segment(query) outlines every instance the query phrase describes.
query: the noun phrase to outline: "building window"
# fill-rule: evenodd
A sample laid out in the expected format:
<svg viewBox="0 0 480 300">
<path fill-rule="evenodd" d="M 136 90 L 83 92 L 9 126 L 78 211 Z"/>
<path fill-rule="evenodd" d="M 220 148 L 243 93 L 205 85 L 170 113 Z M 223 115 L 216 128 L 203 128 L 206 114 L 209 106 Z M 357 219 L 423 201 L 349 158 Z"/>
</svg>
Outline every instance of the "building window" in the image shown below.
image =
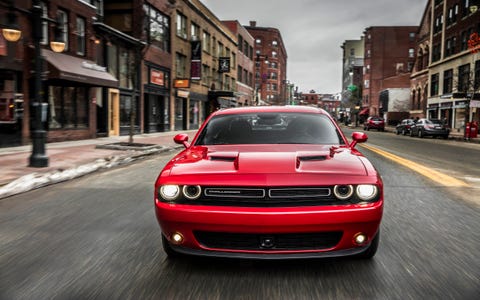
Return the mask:
<svg viewBox="0 0 480 300">
<path fill-rule="evenodd" d="M 203 44 L 202 46 L 204 51 L 208 53 L 210 53 L 211 43 L 211 38 L 209 33 L 205 31 L 203 33 Z"/>
<path fill-rule="evenodd" d="M 447 38 L 445 45 L 445 57 L 451 56 L 451 55 L 455 54 L 456 37 L 452 37 L 448 39 Z"/>
<path fill-rule="evenodd" d="M 255 40 L 256 44 L 261 44 L 262 42 L 263 41 L 259 38 L 258 38 Z"/>
<path fill-rule="evenodd" d="M 177 16 L 176 21 L 177 19 L 176 30 L 176 35 L 184 39 L 187 39 L 187 27 L 186 25 L 187 21 L 185 16 L 177 12 Z"/>
<path fill-rule="evenodd" d="M 39 42 L 44 45 L 48 44 L 49 40 L 48 22 L 46 21 L 42 21 L 42 40 Z M 48 8 L 45 2 L 41 0 L 40 5 L 42 12 L 42 18 L 48 18 Z"/>
<path fill-rule="evenodd" d="M 410 48 L 409 51 L 408 57 L 410 58 L 414 58 L 415 54 L 415 50 L 414 48 Z"/>
<path fill-rule="evenodd" d="M 275 47 L 279 46 L 278 45 L 278 42 L 275 40 L 272 41 L 272 46 Z"/>
<path fill-rule="evenodd" d="M 123 88 L 129 89 L 133 89 L 133 80 L 135 72 L 135 68 L 134 57 L 133 51 L 130 51 L 126 48 L 119 48 L 119 62 L 118 64 L 119 72 L 118 76 L 119 80 L 119 86 Z"/>
<path fill-rule="evenodd" d="M 69 24 L 67 11 L 66 13 L 65 11 L 59 9 L 58 11 L 57 9 L 57 14 L 58 28 L 60 31 L 62 41 L 65 43 L 65 49 L 63 50 L 68 50 L 68 43 L 69 45 L 68 36 L 69 36 L 68 29 L 68 24 Z"/>
<path fill-rule="evenodd" d="M 273 51 L 271 52 L 272 58 L 277 58 L 277 52 L 276 51 Z"/>
<path fill-rule="evenodd" d="M 470 64 L 466 64 L 458 67 L 458 91 L 461 92 L 468 92 L 470 88 L 469 84 L 470 78 Z"/>
<path fill-rule="evenodd" d="M 432 51 L 432 62 L 436 62 L 436 61 L 440 60 L 441 53 L 440 44 L 436 44 L 438 45 L 434 45 Z"/>
<path fill-rule="evenodd" d="M 430 84 L 430 92 L 431 96 L 437 96 L 439 91 L 439 75 L 437 72 L 436 74 L 432 74 Z"/>
<path fill-rule="evenodd" d="M 416 34 L 414 32 L 410 32 L 409 35 L 409 40 L 411 41 L 415 41 Z"/>
<path fill-rule="evenodd" d="M 88 88 L 84 87 L 52 86 L 49 86 L 48 91 L 48 99 L 50 108 L 49 123 L 49 129 L 65 129 L 88 128 L 89 126 Z"/>
<path fill-rule="evenodd" d="M 86 48 L 85 29 L 85 19 L 81 17 L 77 17 L 76 21 L 76 25 L 77 45 L 77 52 L 75 52 L 79 55 L 85 55 Z"/>
<path fill-rule="evenodd" d="M 447 94 L 452 92 L 453 86 L 453 69 L 451 69 L 444 71 L 444 73 L 443 78 L 444 76 L 443 83 L 443 94 Z"/>
<path fill-rule="evenodd" d="M 187 57 L 179 53 L 176 53 L 175 61 L 176 75 L 177 78 L 187 78 L 186 65 L 187 67 L 186 60 L 187 62 Z"/>
<path fill-rule="evenodd" d="M 147 4 L 143 6 L 147 17 L 145 19 L 145 30 L 147 33 L 147 38 L 149 43 L 156 46 L 165 51 L 168 52 L 170 51 L 170 28 L 169 24 L 170 22 L 169 17 L 165 15 L 158 10 L 151 6 Z"/>
<path fill-rule="evenodd" d="M 194 40 L 200 40 L 200 27 L 196 24 L 192 22 L 191 25 L 191 31 L 190 29 L 191 39 Z"/>
<path fill-rule="evenodd" d="M 478 60 L 475 62 L 474 77 L 474 90 L 477 91 L 480 89 L 480 60 Z"/>
</svg>

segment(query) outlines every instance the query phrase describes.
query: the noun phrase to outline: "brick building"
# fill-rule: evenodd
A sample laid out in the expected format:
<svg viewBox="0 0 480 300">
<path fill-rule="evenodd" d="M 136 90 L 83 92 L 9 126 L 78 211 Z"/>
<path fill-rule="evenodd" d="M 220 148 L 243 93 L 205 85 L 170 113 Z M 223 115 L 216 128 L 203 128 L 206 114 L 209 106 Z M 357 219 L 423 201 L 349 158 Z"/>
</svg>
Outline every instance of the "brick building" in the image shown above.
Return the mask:
<svg viewBox="0 0 480 300">
<path fill-rule="evenodd" d="M 254 58 L 253 49 L 254 39 L 246 29 L 238 21 L 224 20 L 223 24 L 229 28 L 237 37 L 238 45 L 236 53 L 237 55 L 237 77 L 236 88 L 237 106 L 243 106 L 254 105 L 255 99 L 253 73 L 254 67 L 253 56 Z"/>
<path fill-rule="evenodd" d="M 380 95 L 381 91 L 389 88 L 410 88 L 410 73 L 413 66 L 415 55 L 415 38 L 418 26 L 381 26 L 379 27 L 369 27 L 364 30 L 365 53 L 363 78 L 362 107 L 369 107 L 368 116 L 381 115 L 386 111 L 382 106 L 380 100 Z"/>
<path fill-rule="evenodd" d="M 251 21 L 249 26 L 244 26 L 255 39 L 254 51 L 255 69 L 255 84 L 256 94 L 258 99 L 257 103 L 264 102 L 269 105 L 285 105 L 287 101 L 287 83 L 286 79 L 287 61 L 287 53 L 279 29 L 268 27 L 257 27 L 256 22 Z"/>
<path fill-rule="evenodd" d="M 428 70 L 430 51 L 430 35 L 431 13 L 431 5 L 427 4 L 423 14 L 416 34 L 415 59 L 414 65 L 411 73 L 410 84 L 410 106 L 409 117 L 414 118 L 422 118 L 426 117 L 426 111 L 428 95 Z"/>
<path fill-rule="evenodd" d="M 480 3 L 470 0 L 430 0 L 427 5 L 428 10 L 431 14 L 430 40 L 431 50 L 430 60 L 428 69 L 429 87 L 428 93 L 427 114 L 428 118 L 437 118 L 446 120 L 453 129 L 459 131 L 463 130 L 465 123 L 472 120 L 479 121 L 480 98 L 478 92 L 480 85 L 480 53 L 470 51 L 468 43 L 474 33 L 480 33 Z M 478 93 L 472 99 L 474 90 Z"/>
</svg>

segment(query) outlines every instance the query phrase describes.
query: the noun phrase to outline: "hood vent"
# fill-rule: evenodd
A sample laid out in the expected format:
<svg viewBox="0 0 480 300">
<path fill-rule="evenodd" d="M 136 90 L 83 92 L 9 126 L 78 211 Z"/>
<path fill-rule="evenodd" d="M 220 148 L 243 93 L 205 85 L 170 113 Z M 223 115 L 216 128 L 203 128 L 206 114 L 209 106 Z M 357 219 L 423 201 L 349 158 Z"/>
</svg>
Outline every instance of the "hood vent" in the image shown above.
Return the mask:
<svg viewBox="0 0 480 300">
<path fill-rule="evenodd" d="M 233 162 L 235 161 L 237 157 L 221 156 L 210 156 L 210 160 L 213 161 L 222 161 Z"/>
<path fill-rule="evenodd" d="M 301 161 L 322 161 L 327 159 L 327 156 L 323 155 L 316 155 L 314 156 L 305 156 L 299 157 L 297 158 Z"/>
</svg>

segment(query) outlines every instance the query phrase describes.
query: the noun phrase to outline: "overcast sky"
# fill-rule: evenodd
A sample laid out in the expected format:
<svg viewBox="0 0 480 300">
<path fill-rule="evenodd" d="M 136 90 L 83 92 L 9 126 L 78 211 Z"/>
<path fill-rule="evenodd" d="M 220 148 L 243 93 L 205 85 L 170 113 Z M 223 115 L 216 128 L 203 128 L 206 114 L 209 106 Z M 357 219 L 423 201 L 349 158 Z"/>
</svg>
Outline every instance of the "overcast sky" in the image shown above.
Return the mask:
<svg viewBox="0 0 480 300">
<path fill-rule="evenodd" d="M 280 31 L 287 51 L 287 78 L 297 86 L 301 92 L 307 92 L 313 89 L 318 93 L 341 93 L 342 45 L 345 40 L 360 39 L 365 28 L 372 26 L 419 26 L 426 5 L 428 0 L 280 0 L 200 0 L 221 20 L 237 20 L 243 25 L 249 25 L 250 20 L 255 20 L 258 27 L 274 27 Z"/>
</svg>

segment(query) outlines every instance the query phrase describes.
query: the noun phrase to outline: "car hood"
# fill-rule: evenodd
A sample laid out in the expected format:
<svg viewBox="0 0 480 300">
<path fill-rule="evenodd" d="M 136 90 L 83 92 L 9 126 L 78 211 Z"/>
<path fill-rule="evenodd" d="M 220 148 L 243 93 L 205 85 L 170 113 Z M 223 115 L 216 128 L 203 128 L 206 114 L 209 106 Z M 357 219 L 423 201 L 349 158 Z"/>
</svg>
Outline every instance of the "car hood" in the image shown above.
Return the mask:
<svg viewBox="0 0 480 300">
<path fill-rule="evenodd" d="M 358 152 L 345 147 L 341 148 L 332 146 L 304 145 L 256 145 L 240 145 L 234 146 L 215 146 L 211 147 L 197 146 L 188 148 L 174 158 L 170 165 L 168 175 L 213 174 L 293 174 L 312 173 L 330 175 L 349 175 L 354 176 L 367 175 L 366 159 Z"/>
</svg>

